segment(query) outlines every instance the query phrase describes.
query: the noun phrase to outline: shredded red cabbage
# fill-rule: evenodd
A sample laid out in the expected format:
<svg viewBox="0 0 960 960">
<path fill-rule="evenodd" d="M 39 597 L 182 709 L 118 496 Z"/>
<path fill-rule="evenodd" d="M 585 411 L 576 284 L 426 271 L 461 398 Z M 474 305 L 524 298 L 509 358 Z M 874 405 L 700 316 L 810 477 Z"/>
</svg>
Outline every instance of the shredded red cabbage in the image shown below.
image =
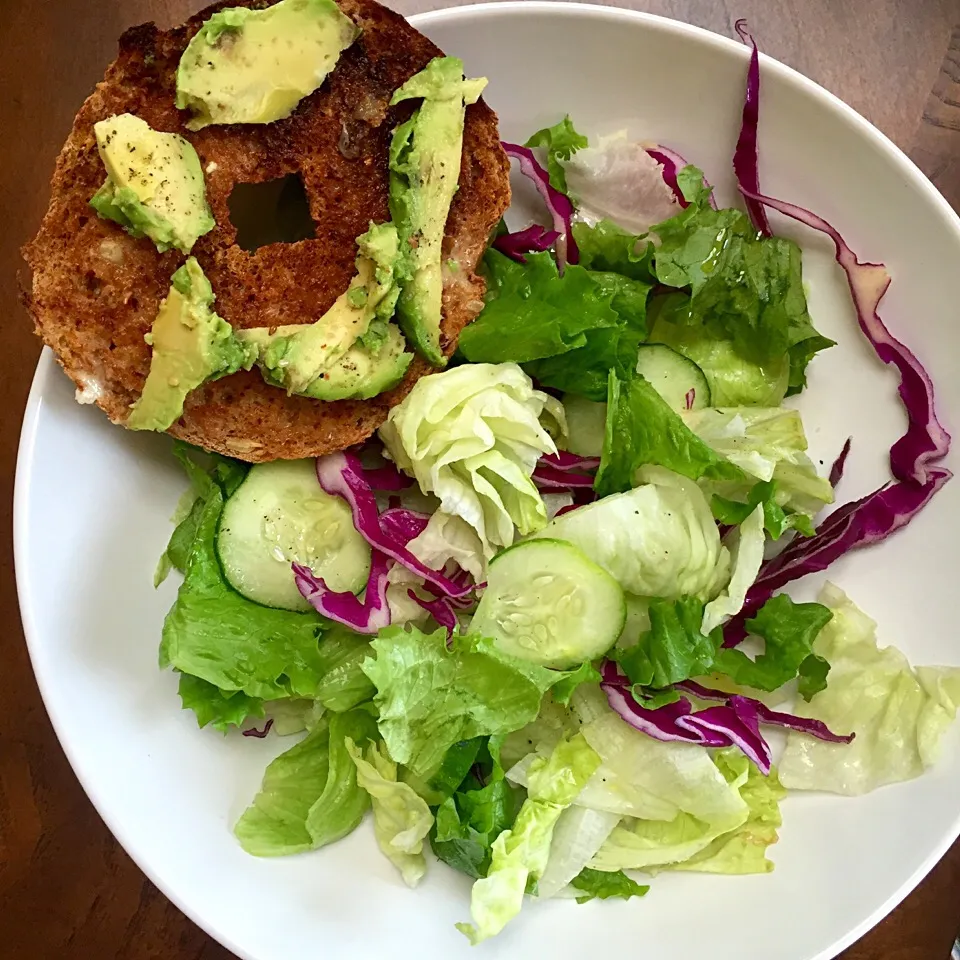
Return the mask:
<svg viewBox="0 0 960 960">
<path fill-rule="evenodd" d="M 408 596 L 422 608 L 430 613 L 436 622 L 447 630 L 448 641 L 452 636 L 459 625 L 454 608 L 450 600 L 443 598 L 436 598 L 432 600 L 426 600 L 418 596 L 413 589 L 408 589 Z"/>
<path fill-rule="evenodd" d="M 931 468 L 926 484 L 892 482 L 860 499 L 842 506 L 823 521 L 813 538 L 796 538 L 779 554 L 764 563 L 757 579 L 749 591 L 742 611 L 724 627 L 724 646 L 736 646 L 746 635 L 744 621 L 752 616 L 776 591 L 792 581 L 823 570 L 850 550 L 880 542 L 905 525 L 922 509 L 940 487 L 951 477 L 951 472 L 942 468 Z"/>
<path fill-rule="evenodd" d="M 828 236 L 835 244 L 837 261 L 846 274 L 861 330 L 881 360 L 896 367 L 901 377 L 899 392 L 908 416 L 908 430 L 891 448 L 891 470 L 897 480 L 924 485 L 928 482 L 932 464 L 942 459 L 948 452 L 951 438 L 936 417 L 933 385 L 927 373 L 915 355 L 889 332 L 878 313 L 879 304 L 889 285 L 890 277 L 882 264 L 861 263 L 836 229 L 822 218 L 799 206 L 764 196 L 746 184 L 741 184 L 740 189 L 746 198 L 760 205 L 769 207 Z"/>
<path fill-rule="evenodd" d="M 457 583 L 438 571 L 429 568 L 406 548 L 406 544 L 382 526 L 375 498 L 364 476 L 363 468 L 355 455 L 347 452 L 341 452 L 318 458 L 316 468 L 319 483 L 326 493 L 340 497 L 346 501 L 351 508 L 356 529 L 376 551 L 380 551 L 440 589 L 446 596 L 461 597 L 470 591 L 470 586 Z"/>
<path fill-rule="evenodd" d="M 833 463 L 829 473 L 829 482 L 832 487 L 836 488 L 843 475 L 847 459 L 849 455 L 852 443 L 852 437 L 847 439 L 840 453 Z"/>
<path fill-rule="evenodd" d="M 661 166 L 663 180 L 672 190 L 680 207 L 685 208 L 689 205 L 684 197 L 678 181 L 678 172 L 689 164 L 680 154 L 667 147 L 659 144 L 645 151 Z M 717 204 L 714 196 L 711 192 L 710 199 L 710 206 L 717 210 Z M 708 188 L 712 187 L 704 176 L 703 183 Z"/>
<path fill-rule="evenodd" d="M 296 584 L 301 594 L 322 616 L 345 625 L 361 634 L 376 634 L 380 629 L 390 625 L 391 617 L 386 595 L 388 585 L 389 557 L 374 548 L 371 555 L 371 566 L 363 602 L 351 592 L 336 592 L 329 589 L 322 578 L 316 578 L 309 569 L 297 563 L 292 564 Z"/>
<path fill-rule="evenodd" d="M 682 168 L 687 165 L 685 160 L 678 154 L 658 144 L 655 148 L 649 148 L 645 151 L 662 167 L 662 177 L 664 181 L 672 190 L 678 203 L 683 209 L 689 205 L 684 197 L 679 186 L 677 175 Z"/>
<path fill-rule="evenodd" d="M 520 166 L 521 172 L 531 180 L 540 194 L 552 218 L 554 229 L 559 235 L 555 241 L 558 267 L 561 274 L 566 263 L 577 264 L 579 260 L 579 251 L 572 233 L 573 204 L 567 196 L 557 190 L 550 184 L 547 172 L 538 162 L 532 150 L 524 146 L 503 142 L 502 146 L 507 155 L 517 160 Z"/>
<path fill-rule="evenodd" d="M 385 533 L 396 538 L 396 540 L 405 546 L 424 531 L 429 521 L 429 516 L 415 511 L 397 506 L 392 506 L 380 515 L 380 524 Z"/>
<path fill-rule="evenodd" d="M 740 19 L 735 22 L 735 28 L 742 41 L 751 45 L 752 49 L 747 77 L 741 128 L 734 155 L 733 164 L 738 184 L 755 193 L 759 192 L 758 153 L 758 135 L 760 86 L 759 53 L 756 43 L 748 29 L 746 20 Z M 773 235 L 763 205 L 745 195 L 747 210 L 753 224 L 760 234 L 766 237 Z"/>
<path fill-rule="evenodd" d="M 731 703 L 694 712 L 690 701 L 682 697 L 675 702 L 653 709 L 644 708 L 633 696 L 630 682 L 611 660 L 603 664 L 601 686 L 612 709 L 631 726 L 657 740 L 685 742 L 710 747 L 737 746 L 766 776 L 771 770 L 771 752 L 759 729 L 759 717 L 746 698 L 735 698 L 743 703 Z"/>
<path fill-rule="evenodd" d="M 540 464 L 548 466 L 560 471 L 571 471 L 585 472 L 599 468 L 600 457 L 584 457 L 565 451 L 559 451 L 555 454 L 545 454 L 540 459 Z"/>
<path fill-rule="evenodd" d="M 255 728 L 252 728 L 242 731 L 242 736 L 260 739 L 266 738 L 274 723 L 274 719 L 270 718 L 266 722 L 263 728 L 259 730 Z"/>
<path fill-rule="evenodd" d="M 499 235 L 494 240 L 492 246 L 499 251 L 514 260 L 523 264 L 527 262 L 524 254 L 532 252 L 542 252 L 551 248 L 561 235 L 557 230 L 548 230 L 540 224 L 534 224 L 523 230 Z"/>
<path fill-rule="evenodd" d="M 835 245 L 837 261 L 846 274 L 861 330 L 883 363 L 895 365 L 900 374 L 899 393 L 909 418 L 907 432 L 891 447 L 890 460 L 894 480 L 855 502 L 840 507 L 823 522 L 813 538 L 795 538 L 782 553 L 764 563 L 741 612 L 724 627 L 724 646 L 735 646 L 746 637 L 745 622 L 780 588 L 797 579 L 822 570 L 850 550 L 881 541 L 908 523 L 951 476 L 950 470 L 936 465 L 949 451 L 950 437 L 936 416 L 933 384 L 915 355 L 889 332 L 877 311 L 891 280 L 883 264 L 862 263 L 832 224 L 803 207 L 762 195 L 759 191 L 757 160 L 757 125 L 759 113 L 759 61 L 756 45 L 742 20 L 735 25 L 742 39 L 753 47 L 748 75 L 742 127 L 734 160 L 738 184 L 755 224 L 769 233 L 765 210 L 766 206 L 828 236 Z M 849 450 L 849 440 L 831 470 L 831 484 L 840 480 Z"/>
<path fill-rule="evenodd" d="M 538 489 L 554 491 L 561 490 L 572 490 L 578 488 L 592 489 L 594 482 L 594 477 L 586 474 L 577 473 L 569 470 L 561 470 L 540 463 L 535 469 L 532 477 Z"/>
<path fill-rule="evenodd" d="M 602 679 L 601 686 L 612 709 L 632 727 L 658 740 L 684 742 L 710 747 L 737 746 L 766 776 L 771 770 L 771 751 L 760 730 L 760 724 L 784 727 L 799 731 L 830 742 L 850 743 L 855 735 L 842 736 L 835 734 L 822 722 L 772 710 L 760 701 L 739 695 L 710 689 L 692 681 L 677 683 L 675 688 L 702 700 L 719 701 L 721 705 L 695 711 L 690 701 L 684 698 L 654 709 L 645 708 L 632 694 L 632 684 L 612 661 L 605 661 L 601 669 Z"/>
<path fill-rule="evenodd" d="M 884 362 L 896 366 L 901 375 L 900 396 L 908 415 L 908 431 L 891 447 L 891 468 L 896 480 L 836 510 L 821 525 L 814 537 L 794 539 L 782 553 L 766 562 L 748 594 L 743 611 L 724 628 L 724 646 L 737 645 L 745 635 L 744 620 L 755 613 L 776 590 L 801 577 L 823 570 L 845 553 L 883 540 L 908 523 L 952 475 L 948 469 L 933 465 L 949 451 L 950 437 L 936 417 L 932 380 L 912 352 L 889 333 L 876 310 L 889 284 L 889 276 L 882 265 L 861 263 L 839 233 L 828 222 L 803 208 L 750 191 L 741 184 L 743 195 L 828 235 L 835 242 L 837 261 L 846 273 L 861 330 Z"/>
<path fill-rule="evenodd" d="M 597 470 L 600 460 L 596 457 L 583 457 L 564 451 L 546 455 L 541 457 L 533 473 L 532 478 L 539 489 L 551 491 L 573 491 L 593 489 L 594 478 L 586 472 Z"/>
<path fill-rule="evenodd" d="M 794 715 L 772 710 L 761 701 L 704 687 L 694 681 L 687 680 L 674 685 L 701 700 L 711 700 L 729 703 L 733 701 L 745 701 L 756 713 L 760 723 L 783 727 L 805 733 L 825 741 L 839 743 L 851 743 L 856 734 L 844 735 L 835 734 L 821 721 L 815 719 L 798 717 Z"/>
<path fill-rule="evenodd" d="M 413 484 L 413 480 L 400 472 L 393 462 L 386 461 L 383 466 L 375 468 L 365 468 L 361 466 L 360 470 L 365 480 L 371 489 L 388 492 L 400 491 L 408 488 Z"/>
<path fill-rule="evenodd" d="M 685 395 L 685 406 L 686 410 L 691 410 L 695 402 L 696 397 L 696 393 L 695 388 L 691 388 Z"/>
<path fill-rule="evenodd" d="M 477 598 L 473 594 L 462 597 L 453 597 L 443 596 L 439 590 L 431 584 L 425 583 L 419 587 L 437 598 L 445 600 L 449 605 L 455 609 L 459 609 L 466 610 L 474 606 L 477 602 Z M 461 575 L 469 579 L 471 574 L 459 569 L 457 575 L 453 575 L 451 579 L 457 580 L 457 576 Z M 480 589 L 481 585 L 475 588 Z M 470 589 L 474 589 L 473 584 Z"/>
</svg>

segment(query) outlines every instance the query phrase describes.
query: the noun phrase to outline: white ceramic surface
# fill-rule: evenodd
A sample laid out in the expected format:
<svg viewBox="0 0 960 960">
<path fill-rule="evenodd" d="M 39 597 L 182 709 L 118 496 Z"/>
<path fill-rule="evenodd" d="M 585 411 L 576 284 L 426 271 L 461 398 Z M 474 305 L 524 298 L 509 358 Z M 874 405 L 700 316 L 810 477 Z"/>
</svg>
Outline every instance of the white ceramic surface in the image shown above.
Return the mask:
<svg viewBox="0 0 960 960">
<path fill-rule="evenodd" d="M 911 890 L 960 831 L 960 750 L 953 734 L 941 765 L 923 778 L 857 800 L 793 795 L 783 805 L 784 821 L 772 875 L 734 879 L 682 874 L 657 878 L 645 901 L 530 905 L 499 939 L 472 951 L 452 924 L 467 917 L 469 881 L 436 863 L 419 891 L 408 891 L 377 851 L 368 825 L 331 849 L 290 858 L 260 861 L 242 853 L 229 828 L 257 788 L 265 763 L 291 741 L 247 739 L 198 730 L 191 714 L 180 711 L 174 676 L 156 669 L 161 621 L 175 594 L 175 577 L 155 593 L 150 583 L 183 482 L 162 437 L 129 434 L 111 426 L 97 410 L 79 407 L 48 352 L 41 360 L 27 410 L 17 477 L 15 540 L 20 597 L 31 657 L 50 716 L 76 773 L 110 829 L 161 890 L 210 933 L 247 960 L 465 957 L 524 958 L 641 955 L 647 960 L 706 955 L 713 960 L 824 960 L 848 945 Z M 682 24 L 621 10 L 531 2 L 456 9 L 420 16 L 415 22 L 445 50 L 463 57 L 470 75 L 489 75 L 488 101 L 500 113 L 503 137 L 518 140 L 567 112 L 591 135 L 620 129 L 670 145 L 703 167 L 726 203 L 735 200 L 729 163 L 737 133 L 747 55 L 740 44 Z M 806 205 L 833 221 L 863 258 L 885 261 L 896 278 L 883 308 L 889 323 L 918 353 L 933 374 L 945 423 L 960 432 L 960 381 L 954 376 L 960 332 L 960 222 L 928 182 L 889 141 L 835 98 L 788 68 L 763 60 L 761 152 L 764 191 Z M 841 275 L 822 240 L 786 226 L 805 246 L 811 310 L 818 327 L 840 345 L 813 362 L 810 389 L 801 401 L 814 455 L 828 464 L 851 433 L 855 443 L 841 498 L 860 496 L 886 478 L 885 451 L 904 426 L 892 373 L 876 361 L 856 329 Z M 955 545 L 960 537 L 960 481 L 954 481 L 911 526 L 882 548 L 850 555 L 830 575 L 880 623 L 881 642 L 899 644 L 916 663 L 960 663 L 956 626 Z"/>
</svg>

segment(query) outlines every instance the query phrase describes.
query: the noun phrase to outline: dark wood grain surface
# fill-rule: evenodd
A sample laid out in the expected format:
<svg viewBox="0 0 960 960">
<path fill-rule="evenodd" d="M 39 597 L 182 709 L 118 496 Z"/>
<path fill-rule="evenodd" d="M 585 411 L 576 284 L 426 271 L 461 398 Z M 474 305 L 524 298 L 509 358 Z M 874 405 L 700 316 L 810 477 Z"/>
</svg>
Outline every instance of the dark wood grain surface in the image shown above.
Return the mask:
<svg viewBox="0 0 960 960">
<path fill-rule="evenodd" d="M 4 334 L 0 354 L 0 508 L 4 534 L 0 565 L 0 958 L 11 960 L 227 960 L 231 955 L 194 926 L 151 885 L 108 833 L 76 781 L 49 725 L 29 664 L 19 623 L 10 536 L 14 467 L 21 416 L 39 349 L 17 295 L 18 248 L 34 232 L 47 201 L 47 186 L 53 162 L 78 107 L 114 55 L 116 38 L 129 25 L 152 19 L 165 26 L 179 21 L 203 4 L 194 0 L 1 0 L 0 17 L 0 323 Z M 763 49 L 832 90 L 878 126 L 912 156 L 954 206 L 960 208 L 960 0 L 680 0 L 629 0 L 620 4 L 673 17 L 731 36 L 734 19 L 747 16 Z M 845 960 L 945 960 L 960 923 L 960 843 L 898 910 L 844 955 Z M 393 5 L 405 15 L 443 3 L 395 0 Z"/>
</svg>

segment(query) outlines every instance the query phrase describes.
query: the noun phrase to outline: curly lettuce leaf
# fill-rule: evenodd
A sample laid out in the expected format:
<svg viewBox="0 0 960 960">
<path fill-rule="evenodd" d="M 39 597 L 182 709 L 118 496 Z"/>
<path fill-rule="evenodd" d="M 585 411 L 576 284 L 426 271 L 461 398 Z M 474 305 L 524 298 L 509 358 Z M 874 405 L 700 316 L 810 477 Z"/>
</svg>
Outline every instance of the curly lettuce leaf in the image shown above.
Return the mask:
<svg viewBox="0 0 960 960">
<path fill-rule="evenodd" d="M 361 668 L 364 660 L 371 652 L 369 638 L 338 624 L 332 624 L 324 632 L 320 641 L 319 650 L 322 673 L 313 696 L 326 709 L 338 713 L 351 709 L 371 699 L 376 689 Z"/>
<path fill-rule="evenodd" d="M 790 359 L 787 394 L 799 392 L 806 384 L 805 369 L 813 354 L 834 344 L 816 332 L 808 311 L 803 284 L 800 247 L 783 237 L 759 237 L 744 213 L 734 209 L 715 210 L 704 200 L 702 187 L 692 187 L 699 171 L 678 181 L 685 194 L 695 188 L 699 194 L 688 196 L 689 205 L 671 218 L 652 228 L 660 240 L 655 256 L 655 269 L 658 280 L 666 286 L 691 289 L 688 323 L 701 327 L 713 338 L 729 341 L 739 355 L 756 364 L 770 363 L 785 355 Z"/>
<path fill-rule="evenodd" d="M 437 806 L 455 794 L 470 776 L 475 765 L 479 763 L 479 757 L 485 746 L 485 738 L 475 737 L 455 744 L 447 751 L 437 771 L 428 779 L 421 778 L 409 770 L 403 770 L 402 779 L 410 784 L 427 802 L 431 807 Z"/>
<path fill-rule="evenodd" d="M 670 758 L 673 768 L 660 766 L 662 770 L 670 772 L 674 787 L 668 792 L 661 787 L 664 797 L 674 798 L 676 804 L 673 818 L 652 819 L 627 817 L 615 828 L 590 864 L 593 869 L 608 871 L 635 869 L 653 872 L 668 865 L 687 861 L 707 850 L 714 841 L 742 828 L 749 821 L 750 807 L 741 790 L 748 780 L 748 760 L 728 757 L 732 751 L 721 751 L 711 755 L 699 748 L 686 745 L 657 743 L 662 762 Z M 703 757 L 695 764 L 685 758 L 683 750 L 691 751 Z M 692 790 L 702 790 L 702 796 L 692 795 Z"/>
<path fill-rule="evenodd" d="M 512 827 L 499 835 L 493 844 L 491 863 L 487 875 L 474 883 L 471 896 L 471 913 L 474 924 L 457 924 L 458 929 L 476 944 L 500 932 L 509 920 L 519 913 L 529 883 L 535 884 L 546 868 L 554 828 L 561 814 L 573 801 L 600 764 L 600 758 L 580 734 L 559 743 L 548 758 L 538 758 L 530 768 L 528 776 L 528 794 Z"/>
<path fill-rule="evenodd" d="M 173 518 L 176 525 L 166 549 L 159 562 L 153 586 L 159 586 L 166 578 L 172 568 L 184 573 L 192 544 L 194 540 L 203 510 L 213 491 L 219 488 L 225 498 L 229 497 L 243 481 L 250 465 L 215 454 L 209 454 L 179 440 L 173 440 L 173 454 L 183 468 L 190 482 L 190 487 L 184 492 Z"/>
<path fill-rule="evenodd" d="M 560 192 L 564 194 L 568 193 L 564 168 L 561 161 L 568 160 L 578 151 L 588 146 L 588 139 L 576 131 L 569 115 L 565 115 L 563 119 L 553 126 L 539 130 L 530 137 L 524 146 L 531 148 L 545 148 L 548 173 L 551 185 Z"/>
<path fill-rule="evenodd" d="M 580 254 L 580 265 L 588 270 L 614 273 L 652 286 L 657 280 L 652 267 L 654 246 L 646 237 L 633 234 L 623 229 L 611 220 L 604 219 L 593 225 L 580 222 L 574 223 L 573 232 Z"/>
<path fill-rule="evenodd" d="M 913 667 L 896 647 L 878 648 L 875 624 L 839 589 L 827 583 L 818 598 L 833 615 L 814 642 L 814 652 L 832 665 L 825 688 L 806 703 L 797 703 L 795 714 L 822 720 L 836 733 L 857 733 L 850 745 L 829 744 L 791 731 L 780 766 L 780 780 L 787 789 L 818 790 L 857 796 L 886 784 L 916 778 L 936 761 L 942 736 L 955 719 L 960 699 L 960 667 Z"/>
<path fill-rule="evenodd" d="M 819 603 L 796 603 L 787 594 L 780 594 L 767 601 L 754 618 L 747 621 L 746 627 L 749 634 L 762 638 L 765 642 L 765 651 L 753 660 L 737 648 L 719 650 L 715 659 L 715 670 L 728 676 L 737 684 L 765 691 L 773 691 L 797 677 L 803 668 L 806 692 L 810 695 L 814 672 L 812 663 L 804 666 L 809 657 L 818 658 L 813 648 L 816 638 L 831 619 L 831 609 Z M 817 673 L 822 672 L 822 666 L 817 668 Z"/>
<path fill-rule="evenodd" d="M 692 314 L 690 294 L 685 292 L 671 292 L 653 296 L 648 307 L 649 342 L 665 344 L 698 365 L 709 383 L 712 405 L 723 407 L 751 405 L 765 407 L 778 406 L 789 388 L 790 358 L 785 354 L 762 363 L 752 362 L 739 354 L 732 341 L 711 334 Z"/>
<path fill-rule="evenodd" d="M 612 369 L 619 378 L 626 379 L 634 375 L 639 345 L 646 340 L 646 304 L 651 285 L 613 273 L 592 272 L 591 275 L 622 321 L 618 326 L 587 331 L 584 346 L 559 355 L 533 361 L 524 365 L 524 369 L 542 385 L 582 396 L 595 401 L 606 399 L 608 378 Z"/>
<path fill-rule="evenodd" d="M 532 721 L 539 711 L 544 691 L 571 674 L 552 670 L 502 654 L 489 640 L 473 637 L 455 639 L 453 649 L 448 649 L 445 629 L 428 635 L 415 628 L 392 627 L 382 630 L 370 646 L 376 657 L 365 660 L 362 668 L 378 689 L 374 700 L 380 712 L 379 728 L 391 757 L 423 778 L 430 778 L 439 768 L 448 750 L 456 743 L 480 736 L 495 736 L 509 733 Z"/>
<path fill-rule="evenodd" d="M 458 346 L 465 357 L 474 362 L 517 362 L 543 385 L 599 400 L 605 399 L 607 375 L 611 367 L 625 377 L 635 369 L 637 346 L 647 338 L 646 305 L 651 286 L 649 280 L 627 276 L 614 270 L 602 271 L 568 265 L 561 276 L 549 253 L 531 254 L 523 266 L 495 251 L 488 251 L 485 261 L 488 274 L 487 303 L 479 318 L 464 330 Z"/>
<path fill-rule="evenodd" d="M 302 852 L 315 848 L 306 824 L 309 812 L 326 787 L 329 771 L 329 729 L 327 723 L 321 723 L 301 741 L 271 762 L 265 771 L 261 789 L 235 826 L 234 832 L 245 851 L 256 856 L 280 856 Z"/>
<path fill-rule="evenodd" d="M 246 720 L 264 717 L 264 701 L 256 697 L 250 697 L 239 691 L 224 691 L 212 684 L 198 677 L 184 673 L 180 673 L 178 692 L 184 709 L 191 709 L 195 714 L 200 728 L 210 725 L 225 733 L 231 726 L 240 727 Z"/>
<path fill-rule="evenodd" d="M 649 886 L 639 884 L 621 871 L 604 872 L 585 867 L 578 876 L 571 881 L 571 885 L 583 894 L 576 897 L 577 903 L 581 904 L 594 899 L 627 899 L 644 896 L 649 890 Z"/>
<path fill-rule="evenodd" d="M 348 744 L 374 743 L 378 738 L 374 711 L 368 705 L 329 717 L 329 738 L 328 773 L 323 790 L 307 813 L 306 827 L 315 848 L 334 842 L 351 833 L 361 821 L 369 805 L 367 792 L 358 784 L 357 770 L 348 749 Z"/>
<path fill-rule="evenodd" d="M 754 486 L 757 480 L 776 484 L 775 488 L 768 488 L 774 505 L 811 516 L 833 501 L 833 490 L 827 479 L 820 477 L 807 452 L 807 442 L 800 413 L 784 408 L 762 408 L 741 407 L 688 411 L 682 414 L 683 422 L 710 448 L 740 468 L 745 474 L 742 482 L 717 484 L 713 489 L 719 495 L 737 500 L 762 493 Z"/>
<path fill-rule="evenodd" d="M 619 326 L 622 320 L 611 303 L 615 291 L 611 285 L 601 286 L 590 272 L 577 265 L 568 265 L 561 276 L 553 258 L 549 252 L 527 254 L 525 264 L 518 263 L 495 250 L 487 250 L 484 260 L 487 282 L 486 304 L 480 316 L 463 330 L 459 342 L 459 351 L 470 361 L 476 363 L 523 363 L 546 357 L 552 357 L 586 346 L 588 331 Z"/>
<path fill-rule="evenodd" d="M 519 805 L 516 791 L 505 778 L 501 763 L 498 738 L 489 738 L 486 750 L 490 761 L 479 764 L 483 770 L 484 782 L 472 776 L 462 788 L 442 802 L 436 812 L 436 822 L 430 836 L 432 848 L 437 857 L 456 869 L 474 878 L 486 876 L 491 863 L 493 841 L 505 830 L 511 827 L 516 817 Z"/>
<path fill-rule="evenodd" d="M 615 650 L 614 656 L 631 682 L 641 687 L 663 688 L 686 679 L 710 673 L 722 637 L 718 632 L 706 637 L 701 631 L 704 614 L 704 603 L 696 597 L 682 597 L 672 601 L 653 599 L 649 605 L 650 628 L 635 645 Z"/>
<path fill-rule="evenodd" d="M 682 862 L 664 865 L 662 869 L 733 875 L 769 873 L 775 866 L 767 857 L 767 849 L 778 840 L 778 829 L 782 823 L 779 803 L 787 796 L 775 769 L 766 776 L 736 749 L 717 752 L 716 761 L 729 780 L 742 779 L 742 770 L 746 767 L 747 777 L 740 787 L 740 795 L 747 805 L 749 811 L 747 819 L 740 827 L 713 840 L 698 853 Z"/>
<path fill-rule="evenodd" d="M 554 702 L 567 706 L 575 692 L 582 684 L 600 683 L 601 676 L 598 670 L 589 662 L 585 662 L 573 670 L 564 672 L 559 680 L 554 683 L 551 688 L 551 696 Z"/>
<path fill-rule="evenodd" d="M 712 480 L 742 481 L 744 475 L 741 468 L 730 462 L 697 437 L 685 424 L 681 416 L 672 410 L 652 385 L 640 376 L 623 381 L 613 371 L 609 375 L 605 435 L 601 462 L 594 487 L 601 497 L 631 489 L 634 484 L 637 470 L 646 464 L 658 465 L 693 480 L 704 478 Z"/>
<path fill-rule="evenodd" d="M 711 509 L 718 522 L 727 526 L 741 525 L 758 508 L 762 508 L 763 527 L 772 540 L 777 540 L 790 530 L 795 530 L 804 536 L 813 536 L 815 531 L 809 516 L 803 513 L 796 513 L 786 509 L 777 502 L 777 485 L 775 481 L 759 481 L 752 486 L 745 502 L 734 500 L 715 494 L 711 497 Z"/>
<path fill-rule="evenodd" d="M 407 784 L 397 780 L 397 765 L 389 757 L 381 744 L 371 744 L 364 755 L 359 747 L 349 737 L 345 739 L 346 749 L 356 768 L 357 783 L 370 797 L 373 809 L 375 835 L 381 850 L 399 870 L 404 881 L 410 887 L 416 886 L 425 874 L 426 864 L 422 850 L 424 838 L 428 835 L 434 819 L 425 801 Z"/>
</svg>

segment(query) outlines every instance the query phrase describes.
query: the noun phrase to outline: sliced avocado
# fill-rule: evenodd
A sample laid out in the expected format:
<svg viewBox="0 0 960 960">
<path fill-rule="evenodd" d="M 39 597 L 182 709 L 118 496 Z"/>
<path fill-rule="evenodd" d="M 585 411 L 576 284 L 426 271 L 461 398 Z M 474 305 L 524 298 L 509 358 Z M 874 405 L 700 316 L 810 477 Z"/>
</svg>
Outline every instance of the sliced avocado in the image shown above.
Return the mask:
<svg viewBox="0 0 960 960">
<path fill-rule="evenodd" d="M 176 107 L 194 112 L 187 128 L 197 130 L 212 124 L 268 123 L 288 117 L 302 99 L 318 89 L 335 66 L 341 53 L 361 34 L 359 29 L 332 0 L 282 0 L 264 9 L 230 8 L 218 12 L 206 21 L 188 45 L 178 66 Z"/>
<path fill-rule="evenodd" d="M 291 325 L 274 328 L 255 328 L 238 331 L 236 336 L 257 349 L 258 363 L 267 382 L 286 388 L 289 394 L 304 394 L 309 386 L 337 363 L 358 339 L 367 335 L 374 320 L 389 320 L 393 313 L 399 291 L 393 275 L 399 260 L 399 243 L 396 229 L 392 223 L 372 225 L 358 240 L 357 272 L 349 287 L 320 319 L 310 325 Z"/>
<path fill-rule="evenodd" d="M 172 275 L 170 292 L 161 304 L 151 330 L 144 339 L 152 346 L 151 367 L 141 395 L 132 408 L 125 425 L 130 429 L 166 431 L 182 414 L 184 402 L 188 394 L 205 381 L 252 367 L 256 355 L 253 349 L 236 338 L 230 324 L 210 309 L 215 298 L 210 284 L 195 258 L 191 257 Z"/>
<path fill-rule="evenodd" d="M 436 367 L 447 363 L 440 346 L 442 306 L 442 247 L 446 222 L 459 179 L 466 105 L 476 102 L 486 84 L 486 79 L 466 80 L 460 58 L 439 56 L 399 88 L 392 97 L 392 105 L 411 98 L 423 98 L 423 102 L 411 118 L 395 130 L 390 150 L 390 211 L 399 231 L 404 263 L 400 274 L 401 292 L 397 308 L 399 325 L 418 351 Z"/>
<path fill-rule="evenodd" d="M 135 237 L 150 237 L 161 253 L 174 247 L 188 253 L 198 238 L 213 229 L 215 222 L 206 199 L 205 181 L 198 155 L 190 143 L 178 135 L 155 131 L 139 117 L 126 113 L 96 123 L 94 128 L 100 155 L 108 174 L 106 181 L 89 202 L 101 217 L 115 221 Z"/>
<path fill-rule="evenodd" d="M 346 399 L 369 399 L 395 387 L 402 379 L 414 355 L 406 350 L 406 342 L 399 328 L 393 324 L 386 324 L 385 329 L 385 338 L 380 344 L 378 350 L 372 350 L 358 341 L 339 360 L 303 391 L 303 395 L 326 401 Z"/>
</svg>

